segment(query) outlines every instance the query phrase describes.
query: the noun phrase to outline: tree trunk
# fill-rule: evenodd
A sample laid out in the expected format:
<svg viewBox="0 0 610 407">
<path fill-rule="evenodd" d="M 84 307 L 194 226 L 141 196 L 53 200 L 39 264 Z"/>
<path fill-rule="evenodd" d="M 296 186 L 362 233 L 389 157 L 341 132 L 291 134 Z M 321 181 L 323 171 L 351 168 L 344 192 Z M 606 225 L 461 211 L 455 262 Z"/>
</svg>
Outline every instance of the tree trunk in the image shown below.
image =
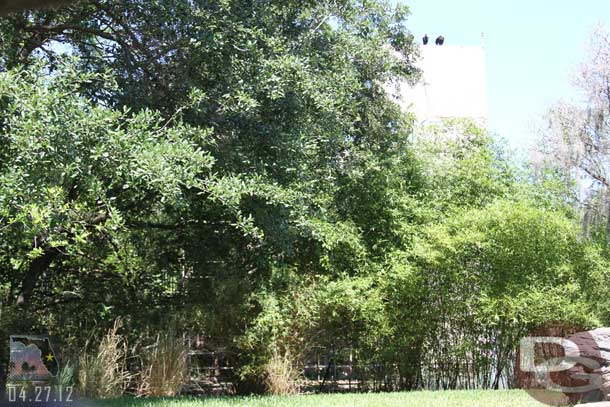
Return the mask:
<svg viewBox="0 0 610 407">
<path fill-rule="evenodd" d="M 585 207 L 583 218 L 583 234 L 588 240 L 589 236 L 590 214 L 588 207 Z"/>
<path fill-rule="evenodd" d="M 608 206 L 607 220 L 606 225 L 606 231 L 605 229 L 606 235 L 606 239 L 608 240 L 609 235 L 610 237 L 610 203 Z"/>
<path fill-rule="evenodd" d="M 41 275 L 46 271 L 53 261 L 60 253 L 57 248 L 47 248 L 42 256 L 38 257 L 32 261 L 23 279 L 20 293 L 18 296 L 16 304 L 21 307 L 27 307 L 32 294 Z"/>
</svg>

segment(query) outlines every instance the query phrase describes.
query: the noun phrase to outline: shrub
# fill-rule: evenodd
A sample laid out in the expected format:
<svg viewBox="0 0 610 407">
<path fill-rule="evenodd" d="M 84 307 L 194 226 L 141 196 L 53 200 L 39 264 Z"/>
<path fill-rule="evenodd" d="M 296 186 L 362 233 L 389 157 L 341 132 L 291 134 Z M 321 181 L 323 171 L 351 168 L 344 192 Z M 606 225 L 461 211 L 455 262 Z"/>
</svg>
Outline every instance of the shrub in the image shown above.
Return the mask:
<svg viewBox="0 0 610 407">
<path fill-rule="evenodd" d="M 291 359 L 288 353 L 281 355 L 279 353 L 275 352 L 267 364 L 265 369 L 266 371 L 266 378 L 265 382 L 268 392 L 273 395 L 287 395 L 296 393 L 298 390 L 298 386 L 297 382 L 299 377 L 299 371 L 295 368 Z"/>
<path fill-rule="evenodd" d="M 138 395 L 144 396 L 165 397 L 171 397 L 179 394 L 183 383 L 187 375 L 187 358 L 188 348 L 183 340 L 177 337 L 171 332 L 167 332 L 157 336 L 156 341 L 152 348 L 152 352 L 144 358 L 143 368 L 140 383 L 138 390 Z"/>
<path fill-rule="evenodd" d="M 79 357 L 78 376 L 78 389 L 81 396 L 94 399 L 116 398 L 122 395 L 129 381 L 131 376 L 126 367 L 127 345 L 123 337 L 117 333 L 122 325 L 121 319 L 117 319 L 112 327 L 102 339 L 97 349 L 90 352 L 86 347 L 84 353 Z"/>
</svg>

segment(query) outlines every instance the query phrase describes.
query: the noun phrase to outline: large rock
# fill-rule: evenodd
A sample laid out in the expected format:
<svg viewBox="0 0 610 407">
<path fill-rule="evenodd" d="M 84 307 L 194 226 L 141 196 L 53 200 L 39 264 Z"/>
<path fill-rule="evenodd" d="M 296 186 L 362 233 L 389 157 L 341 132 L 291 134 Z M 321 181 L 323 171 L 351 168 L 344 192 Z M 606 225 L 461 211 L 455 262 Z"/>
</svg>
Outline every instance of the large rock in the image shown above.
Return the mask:
<svg viewBox="0 0 610 407">
<path fill-rule="evenodd" d="M 517 356 L 519 362 L 517 376 L 520 386 L 541 402 L 551 405 L 572 405 L 580 403 L 591 403 L 605 401 L 610 401 L 610 327 L 578 332 L 576 327 L 554 323 L 537 329 L 528 336 L 529 341 L 522 341 Z M 525 352 L 522 356 L 521 351 Z"/>
<path fill-rule="evenodd" d="M 601 328 L 577 333 L 568 337 L 569 340 L 576 344 L 580 353 L 580 357 L 585 358 L 593 363 L 589 367 L 580 365 L 570 370 L 571 375 L 576 381 L 580 377 L 586 378 L 585 381 L 597 381 L 599 390 L 601 394 L 597 397 L 593 394 L 589 395 L 594 398 L 600 397 L 604 400 L 610 401 L 610 328 Z M 591 403 L 589 404 L 604 405 L 597 403 Z M 609 407 L 610 403 L 605 403 Z"/>
</svg>

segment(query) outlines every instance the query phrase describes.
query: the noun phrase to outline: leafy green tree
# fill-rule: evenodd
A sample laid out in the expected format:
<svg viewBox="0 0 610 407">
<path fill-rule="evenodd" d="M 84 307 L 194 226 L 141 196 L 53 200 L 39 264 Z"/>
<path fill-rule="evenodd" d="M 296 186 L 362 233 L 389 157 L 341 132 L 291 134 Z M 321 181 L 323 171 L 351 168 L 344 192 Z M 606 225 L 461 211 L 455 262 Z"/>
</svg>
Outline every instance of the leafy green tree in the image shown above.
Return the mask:
<svg viewBox="0 0 610 407">
<path fill-rule="evenodd" d="M 38 64 L 28 71 L 19 70 L 0 73 L 1 123 L 0 201 L 3 281 L 8 283 L 8 300 L 27 307 L 33 299 L 38 309 L 73 299 L 102 303 L 121 302 L 124 297 L 143 298 L 145 292 L 137 292 L 137 281 L 147 269 L 137 254 L 139 249 L 130 235 L 160 222 L 177 221 L 176 213 L 185 203 L 185 190 L 207 191 L 214 159 L 197 145 L 208 136 L 204 131 L 175 120 L 165 120 L 147 109 L 133 115 L 129 110 L 118 111 L 94 103 L 78 94 L 83 84 L 111 79 L 95 74 L 81 74 L 71 63 L 48 77 Z M 94 284 L 95 280 L 108 281 L 108 285 Z M 85 288 L 82 284 L 87 280 L 91 283 Z M 110 288 L 114 279 L 116 291 Z"/>
<path fill-rule="evenodd" d="M 405 23 L 409 10 L 381 1 L 300 2 L 268 1 L 136 1 L 77 1 L 60 9 L 30 11 L 0 19 L 0 65 L 4 73 L 1 112 L 3 120 L 1 215 L 2 219 L 5 303 L 39 310 L 35 324 L 74 333 L 123 314 L 134 335 L 169 318 L 181 319 L 185 326 L 206 331 L 214 342 L 233 347 L 238 359 L 249 356 L 236 344 L 265 308 L 265 290 L 283 294 L 299 287 L 296 283 L 340 280 L 374 273 L 388 248 L 401 246 L 411 232 L 397 228 L 414 202 L 407 197 L 422 184 L 407 142 L 411 119 L 385 97 L 384 83 L 397 75 L 415 82 L 419 73 L 412 65 L 417 53 Z M 79 57 L 66 68 L 63 53 Z"/>
<path fill-rule="evenodd" d="M 378 293 L 385 305 L 385 326 L 389 327 L 383 344 L 386 360 L 397 366 L 397 374 L 404 388 L 498 387 L 502 377 L 506 379 L 519 338 L 528 330 L 550 320 L 566 320 L 584 326 L 598 326 L 606 322 L 606 310 L 597 301 L 607 283 L 606 263 L 597 246 L 586 241 L 580 233 L 576 214 L 566 197 L 564 188 L 557 187 L 548 176 L 546 184 L 532 182 L 530 176 L 507 160 L 505 152 L 485 131 L 472 122 L 451 120 L 426 128 L 415 136 L 415 156 L 419 159 L 425 182 L 416 195 L 420 204 L 405 228 L 412 230 L 411 243 L 387 253 L 386 266 L 375 275 L 379 280 Z"/>
</svg>

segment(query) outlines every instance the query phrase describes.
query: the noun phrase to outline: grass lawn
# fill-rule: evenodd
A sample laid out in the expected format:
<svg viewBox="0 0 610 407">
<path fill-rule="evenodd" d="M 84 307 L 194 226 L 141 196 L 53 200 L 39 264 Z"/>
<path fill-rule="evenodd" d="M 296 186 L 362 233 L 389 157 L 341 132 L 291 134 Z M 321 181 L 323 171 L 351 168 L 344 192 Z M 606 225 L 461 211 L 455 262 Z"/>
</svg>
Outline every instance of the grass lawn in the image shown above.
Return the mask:
<svg viewBox="0 0 610 407">
<path fill-rule="evenodd" d="M 116 407 L 193 407 L 197 406 L 212 407 L 230 407 L 234 406 L 253 407 L 415 407 L 524 407 L 543 406 L 523 391 L 517 390 L 508 391 L 458 391 L 382 393 L 366 394 L 331 394 L 287 396 L 230 397 L 208 398 L 143 399 L 122 399 L 104 403 L 103 406 Z"/>
</svg>

